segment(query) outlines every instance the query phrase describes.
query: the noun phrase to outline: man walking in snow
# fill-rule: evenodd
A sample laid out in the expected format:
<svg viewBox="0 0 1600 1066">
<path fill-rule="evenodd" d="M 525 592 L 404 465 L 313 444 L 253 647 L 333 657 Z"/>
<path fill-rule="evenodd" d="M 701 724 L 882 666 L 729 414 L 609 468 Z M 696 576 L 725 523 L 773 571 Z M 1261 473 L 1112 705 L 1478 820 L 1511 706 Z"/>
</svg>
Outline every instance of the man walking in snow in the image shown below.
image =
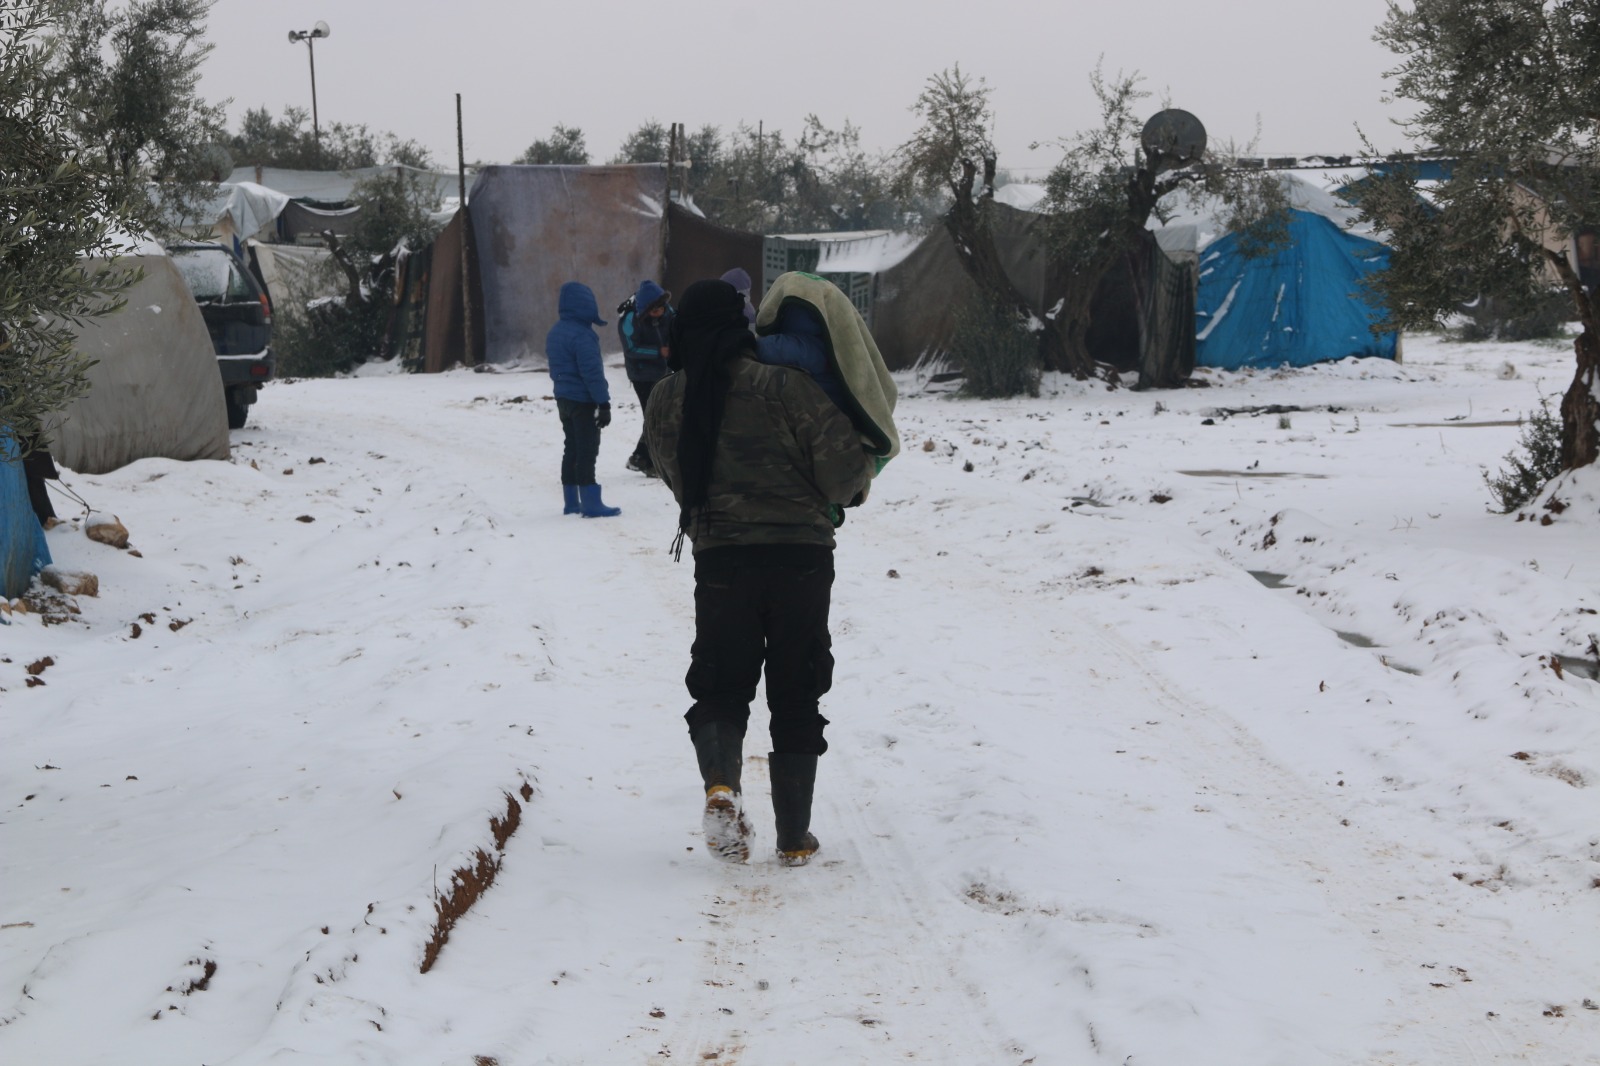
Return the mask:
<svg viewBox="0 0 1600 1066">
<path fill-rule="evenodd" d="M 678 551 L 685 534 L 694 543 L 696 631 L 686 683 L 694 703 L 685 715 L 706 792 L 703 823 L 708 849 L 724 861 L 745 862 L 752 833 L 743 813 L 740 787 L 743 744 L 751 703 L 765 667 L 772 747 L 769 758 L 779 862 L 803 866 L 819 848 L 809 823 L 818 757 L 827 749 L 818 701 L 831 687 L 833 662 L 828 624 L 837 516 L 868 488 L 874 467 L 850 421 L 802 371 L 758 363 L 742 297 L 729 283 L 698 281 L 683 294 L 671 337 L 671 367 L 677 371 L 656 385 L 646 411 L 646 430 L 655 467 L 680 504 Z"/>
</svg>

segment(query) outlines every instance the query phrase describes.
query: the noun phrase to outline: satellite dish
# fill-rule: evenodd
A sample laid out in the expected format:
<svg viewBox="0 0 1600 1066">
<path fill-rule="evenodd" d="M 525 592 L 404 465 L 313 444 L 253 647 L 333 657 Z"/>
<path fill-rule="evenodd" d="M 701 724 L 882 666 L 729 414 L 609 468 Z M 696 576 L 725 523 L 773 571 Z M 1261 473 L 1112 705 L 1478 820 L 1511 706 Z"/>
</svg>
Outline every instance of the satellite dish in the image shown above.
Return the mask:
<svg viewBox="0 0 1600 1066">
<path fill-rule="evenodd" d="M 1180 109 L 1166 109 L 1152 116 L 1144 126 L 1141 135 L 1141 144 L 1147 157 L 1158 170 L 1173 169 L 1199 161 L 1203 155 L 1207 141 L 1204 126 L 1195 115 Z"/>
<path fill-rule="evenodd" d="M 330 29 L 328 25 L 325 21 L 317 21 L 313 29 L 312 35 L 319 38 L 326 38 L 330 36 Z"/>
</svg>

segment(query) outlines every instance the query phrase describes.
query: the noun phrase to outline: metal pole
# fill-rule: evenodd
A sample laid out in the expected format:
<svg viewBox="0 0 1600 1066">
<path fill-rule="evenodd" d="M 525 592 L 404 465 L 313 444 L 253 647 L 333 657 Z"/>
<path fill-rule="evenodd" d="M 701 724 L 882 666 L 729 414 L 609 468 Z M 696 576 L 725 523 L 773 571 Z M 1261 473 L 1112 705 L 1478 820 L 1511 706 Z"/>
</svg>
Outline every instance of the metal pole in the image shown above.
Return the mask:
<svg viewBox="0 0 1600 1066">
<path fill-rule="evenodd" d="M 313 121 L 314 141 L 320 157 L 320 137 L 316 96 L 314 54 L 314 39 L 307 35 L 306 40 L 310 65 L 310 71 L 313 111 Z"/>
<path fill-rule="evenodd" d="M 460 242 L 461 248 L 460 257 L 461 289 L 463 312 L 463 366 L 475 365 L 473 338 L 470 275 L 469 277 L 468 228 L 470 221 L 467 212 L 464 154 L 464 142 L 461 93 L 456 93 L 458 148 L 458 181 L 459 205 L 457 217 L 461 225 Z"/>
</svg>

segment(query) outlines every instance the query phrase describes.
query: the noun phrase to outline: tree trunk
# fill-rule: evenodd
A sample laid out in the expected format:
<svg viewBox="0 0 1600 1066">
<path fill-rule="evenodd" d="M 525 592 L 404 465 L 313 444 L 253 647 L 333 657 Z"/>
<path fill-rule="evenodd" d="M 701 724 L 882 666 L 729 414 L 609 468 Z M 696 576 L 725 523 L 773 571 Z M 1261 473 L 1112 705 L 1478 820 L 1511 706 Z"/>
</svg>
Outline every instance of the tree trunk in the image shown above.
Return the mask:
<svg viewBox="0 0 1600 1066">
<path fill-rule="evenodd" d="M 360 274 L 335 234 L 330 230 L 324 230 L 321 235 L 335 262 L 346 276 L 348 287 L 344 302 L 347 309 L 354 310 L 365 300 L 362 290 Z"/>
<path fill-rule="evenodd" d="M 1600 391 L 1600 332 L 1587 321 L 1584 330 L 1574 341 L 1577 367 L 1573 381 L 1564 395 L 1560 407 L 1562 418 L 1562 469 L 1572 469 L 1594 463 L 1600 458 Z"/>
<path fill-rule="evenodd" d="M 1093 296 L 1102 271 L 1091 270 L 1074 276 L 1069 282 L 1062 299 L 1062 308 L 1057 320 L 1061 337 L 1061 365 L 1054 368 L 1069 372 L 1079 380 L 1086 380 L 1093 373 L 1094 361 L 1087 348 L 1087 334 L 1091 324 L 1091 308 Z"/>
<path fill-rule="evenodd" d="M 1547 251 L 1547 256 L 1572 295 L 1584 329 L 1574 341 L 1576 365 L 1574 379 L 1563 396 L 1560 407 L 1562 419 L 1562 469 L 1569 470 L 1595 463 L 1600 457 L 1600 310 L 1594 292 L 1585 288 L 1564 254 Z"/>
<path fill-rule="evenodd" d="M 970 193 L 976 174 L 976 164 L 970 160 L 963 161 L 962 180 L 951 187 L 954 203 L 944 221 L 962 265 L 977 286 L 981 298 L 992 306 L 1010 310 L 1025 322 L 1038 324 L 1037 333 L 1041 365 L 1046 369 L 1070 371 L 1078 378 L 1088 377 L 1093 368 L 1092 360 L 1075 361 L 1072 347 L 1063 332 L 1059 317 L 1052 319 L 1036 311 L 1015 287 L 1003 267 L 993 236 L 987 209 L 991 202 L 996 160 L 986 158 L 984 192 L 976 202 Z"/>
</svg>

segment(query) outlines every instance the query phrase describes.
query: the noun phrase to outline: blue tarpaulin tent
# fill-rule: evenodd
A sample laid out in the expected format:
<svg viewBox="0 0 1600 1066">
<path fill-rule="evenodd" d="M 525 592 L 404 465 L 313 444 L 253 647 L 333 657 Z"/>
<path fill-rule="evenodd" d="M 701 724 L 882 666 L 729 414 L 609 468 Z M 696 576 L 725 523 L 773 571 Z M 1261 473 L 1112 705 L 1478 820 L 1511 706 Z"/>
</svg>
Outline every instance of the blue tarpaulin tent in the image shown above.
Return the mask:
<svg viewBox="0 0 1600 1066">
<path fill-rule="evenodd" d="M 7 435 L 0 438 L 0 594 L 12 599 L 26 591 L 34 575 L 51 561 L 44 533 L 30 501 L 23 464 L 16 454 L 15 442 Z"/>
<path fill-rule="evenodd" d="M 1288 245 L 1270 255 L 1250 260 L 1240 252 L 1238 235 L 1230 233 L 1210 243 L 1199 253 L 1200 273 L 1196 303 L 1197 365 L 1224 368 L 1298 366 L 1353 356 L 1396 357 L 1397 333 L 1372 334 L 1370 327 L 1383 316 L 1359 285 L 1364 276 L 1388 264 L 1388 248 L 1380 243 L 1345 231 L 1323 215 L 1297 209 L 1290 212 Z"/>
</svg>

